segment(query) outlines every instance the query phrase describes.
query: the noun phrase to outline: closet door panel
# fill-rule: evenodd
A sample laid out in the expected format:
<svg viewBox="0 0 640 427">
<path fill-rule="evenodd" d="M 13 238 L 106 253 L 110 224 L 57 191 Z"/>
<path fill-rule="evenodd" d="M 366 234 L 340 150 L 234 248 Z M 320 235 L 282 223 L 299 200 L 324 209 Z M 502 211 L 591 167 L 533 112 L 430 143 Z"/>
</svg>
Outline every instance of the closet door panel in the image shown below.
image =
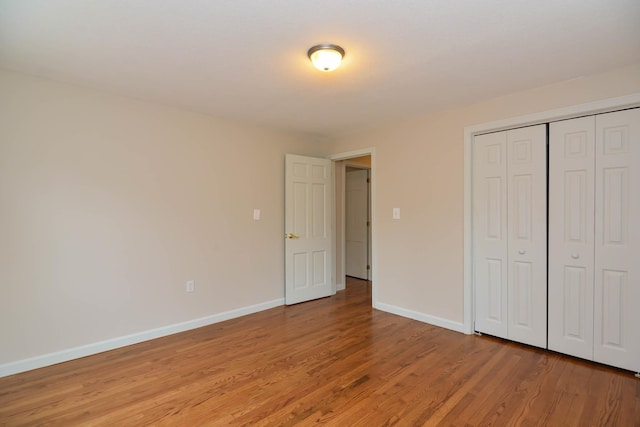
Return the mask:
<svg viewBox="0 0 640 427">
<path fill-rule="evenodd" d="M 507 182 L 507 171 L 506 132 L 475 136 L 473 150 L 473 235 L 475 306 L 475 330 L 500 337 L 507 338 L 507 208 L 506 204 Z"/>
<path fill-rule="evenodd" d="M 640 311 L 637 306 L 640 301 L 640 109 L 633 109 L 596 116 L 595 266 L 594 310 L 594 360 L 633 371 L 640 372 Z"/>
<path fill-rule="evenodd" d="M 511 340 L 545 348 L 547 344 L 547 267 L 546 178 L 547 174 L 546 125 L 540 125 L 507 131 L 508 175 L 507 179 L 508 219 L 508 336 Z"/>
<path fill-rule="evenodd" d="M 593 293 L 594 231 L 595 139 L 595 116 L 550 123 L 549 156 L 549 221 L 548 322 L 548 347 L 552 350 L 587 359 L 593 359 Z"/>
</svg>

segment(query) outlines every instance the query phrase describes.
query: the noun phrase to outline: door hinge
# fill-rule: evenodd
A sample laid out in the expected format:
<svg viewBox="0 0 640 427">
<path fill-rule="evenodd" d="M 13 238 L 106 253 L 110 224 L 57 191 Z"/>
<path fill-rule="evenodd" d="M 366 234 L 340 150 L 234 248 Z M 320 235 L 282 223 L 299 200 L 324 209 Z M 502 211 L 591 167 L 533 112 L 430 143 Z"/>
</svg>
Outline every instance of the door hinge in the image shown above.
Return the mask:
<svg viewBox="0 0 640 427">
<path fill-rule="evenodd" d="M 366 268 L 368 270 L 370 270 L 371 266 L 370 268 L 370 265 L 367 265 Z"/>
<path fill-rule="evenodd" d="M 367 178 L 366 182 L 369 183 L 370 183 L 370 178 Z"/>
<path fill-rule="evenodd" d="M 370 221 L 367 221 L 366 224 L 367 227 L 370 227 Z"/>
</svg>

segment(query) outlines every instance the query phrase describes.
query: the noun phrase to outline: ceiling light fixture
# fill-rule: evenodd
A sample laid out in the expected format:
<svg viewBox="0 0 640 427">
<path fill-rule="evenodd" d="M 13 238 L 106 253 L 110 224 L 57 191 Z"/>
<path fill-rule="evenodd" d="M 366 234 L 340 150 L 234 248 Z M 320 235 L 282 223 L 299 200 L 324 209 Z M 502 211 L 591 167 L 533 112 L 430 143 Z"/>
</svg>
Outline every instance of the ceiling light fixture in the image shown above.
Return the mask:
<svg viewBox="0 0 640 427">
<path fill-rule="evenodd" d="M 309 49 L 307 54 L 316 69 L 325 72 L 330 72 L 339 67 L 345 54 L 344 49 L 339 46 L 332 44 L 321 44 L 313 46 Z"/>
</svg>

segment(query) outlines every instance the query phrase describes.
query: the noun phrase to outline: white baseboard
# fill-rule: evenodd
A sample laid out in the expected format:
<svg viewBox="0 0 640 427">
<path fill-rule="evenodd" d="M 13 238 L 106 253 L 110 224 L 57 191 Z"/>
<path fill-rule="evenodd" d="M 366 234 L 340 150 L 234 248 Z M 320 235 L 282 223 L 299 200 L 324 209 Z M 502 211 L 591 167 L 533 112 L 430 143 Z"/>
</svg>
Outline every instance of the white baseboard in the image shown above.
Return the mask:
<svg viewBox="0 0 640 427">
<path fill-rule="evenodd" d="M 425 323 L 459 332 L 464 333 L 465 329 L 463 323 L 457 322 L 426 314 L 383 303 L 375 302 L 374 308 L 397 315 L 408 318 L 420 321 Z"/>
<path fill-rule="evenodd" d="M 346 288 L 345 283 L 336 283 L 336 291 L 338 291 L 345 290 Z"/>
<path fill-rule="evenodd" d="M 107 340 L 21 360 L 0 365 L 0 377 L 7 376 L 91 355 L 142 342 L 205 326 L 284 305 L 284 299 L 277 299 L 262 303 L 236 309 L 196 319 Z"/>
</svg>

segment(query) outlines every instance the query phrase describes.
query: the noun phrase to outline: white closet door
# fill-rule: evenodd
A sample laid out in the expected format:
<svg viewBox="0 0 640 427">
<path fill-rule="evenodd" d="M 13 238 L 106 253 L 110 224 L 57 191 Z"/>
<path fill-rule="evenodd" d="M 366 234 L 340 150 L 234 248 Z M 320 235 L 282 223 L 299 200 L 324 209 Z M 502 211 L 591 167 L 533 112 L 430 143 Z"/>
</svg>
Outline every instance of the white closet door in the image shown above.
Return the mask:
<svg viewBox="0 0 640 427">
<path fill-rule="evenodd" d="M 550 123 L 549 158 L 549 221 L 548 322 L 548 349 L 587 359 L 593 359 L 593 276 L 594 254 L 594 218 L 595 116 Z"/>
<path fill-rule="evenodd" d="M 474 140 L 473 175 L 473 202 L 474 272 L 476 319 L 475 330 L 531 345 L 546 347 L 547 320 L 546 215 L 546 125 L 536 126 L 477 136 Z"/>
<path fill-rule="evenodd" d="M 596 144 L 595 279 L 594 360 L 626 369 L 640 372 L 640 310 L 638 306 L 640 299 L 640 109 L 633 109 L 596 116 Z"/>
<path fill-rule="evenodd" d="M 507 339 L 508 328 L 507 321 L 507 163 L 507 144 L 506 131 L 491 134 L 475 136 L 473 148 L 473 224 L 473 244 L 475 299 L 475 330 Z"/>
<path fill-rule="evenodd" d="M 547 199 L 546 194 L 547 160 L 546 125 L 540 125 L 507 131 L 508 175 L 508 336 L 512 340 L 540 347 L 547 347 Z"/>
</svg>

